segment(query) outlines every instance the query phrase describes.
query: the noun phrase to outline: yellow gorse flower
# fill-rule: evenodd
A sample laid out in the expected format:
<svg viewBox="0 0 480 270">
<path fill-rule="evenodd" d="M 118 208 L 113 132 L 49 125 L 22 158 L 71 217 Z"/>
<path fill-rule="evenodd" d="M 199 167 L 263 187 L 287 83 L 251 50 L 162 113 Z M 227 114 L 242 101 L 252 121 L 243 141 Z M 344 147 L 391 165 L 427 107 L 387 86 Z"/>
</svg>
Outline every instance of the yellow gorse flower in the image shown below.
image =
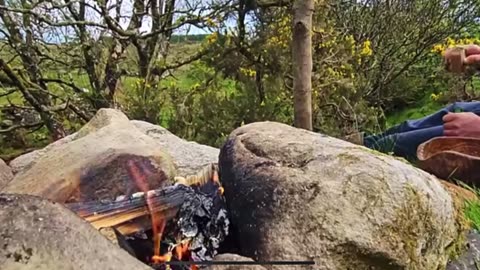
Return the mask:
<svg viewBox="0 0 480 270">
<path fill-rule="evenodd" d="M 445 49 L 445 45 L 441 44 L 437 44 L 432 48 L 431 52 L 441 54 L 445 51 L 446 47 Z"/>
<path fill-rule="evenodd" d="M 211 27 L 215 26 L 215 23 L 212 18 L 208 17 L 205 19 L 206 25 Z"/>
<path fill-rule="evenodd" d="M 269 34 L 266 41 L 265 48 L 272 48 L 279 49 L 277 48 L 285 49 L 289 47 L 289 41 L 291 38 L 291 18 L 288 16 L 283 16 L 279 19 L 268 26 L 269 30 Z"/>
<path fill-rule="evenodd" d="M 451 47 L 455 46 L 456 43 L 455 40 L 449 37 L 446 39 L 446 46 L 447 48 L 451 48 Z"/>
<path fill-rule="evenodd" d="M 371 48 L 371 41 L 369 40 L 367 40 L 363 42 L 363 44 L 360 54 L 363 56 L 369 56 L 373 54 L 373 52 Z"/>
<path fill-rule="evenodd" d="M 212 44 L 216 42 L 218 39 L 218 34 L 219 33 L 215 32 L 211 34 L 207 37 L 207 42 L 208 44 Z"/>
<path fill-rule="evenodd" d="M 251 77 L 255 77 L 256 75 L 256 71 L 252 69 L 249 69 L 241 67 L 240 70 L 241 73 L 247 76 Z"/>
<path fill-rule="evenodd" d="M 470 38 L 454 39 L 450 37 L 447 37 L 444 42 L 437 44 L 434 45 L 431 50 L 432 53 L 440 54 L 444 54 L 447 49 L 450 48 L 454 47 L 458 45 L 464 45 L 475 44 L 479 45 L 480 43 L 480 39 L 478 38 Z"/>
</svg>

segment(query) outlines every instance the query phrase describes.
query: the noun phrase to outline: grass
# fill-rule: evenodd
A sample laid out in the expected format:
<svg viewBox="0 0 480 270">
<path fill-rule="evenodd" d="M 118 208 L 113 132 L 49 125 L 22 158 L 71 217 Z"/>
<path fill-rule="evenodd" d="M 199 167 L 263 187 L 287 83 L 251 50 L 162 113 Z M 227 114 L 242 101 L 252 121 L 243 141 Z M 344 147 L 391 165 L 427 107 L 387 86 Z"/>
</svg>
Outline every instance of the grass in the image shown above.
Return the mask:
<svg viewBox="0 0 480 270">
<path fill-rule="evenodd" d="M 401 123 L 407 120 L 414 119 L 418 119 L 426 116 L 435 112 L 445 106 L 447 104 L 442 104 L 441 102 L 433 101 L 428 94 L 428 96 L 426 96 L 416 104 L 410 107 L 391 114 L 387 116 L 386 123 L 387 128 L 388 128 Z"/>
<path fill-rule="evenodd" d="M 77 69 L 73 70 L 65 70 L 59 69 L 44 70 L 44 76 L 48 78 L 61 79 L 64 81 L 73 83 L 80 88 L 91 89 L 88 76 L 83 70 L 81 71 Z M 169 62 L 174 62 L 183 61 L 185 58 L 194 54 L 200 49 L 200 43 L 196 42 L 185 42 L 183 43 L 172 43 L 170 46 L 170 53 L 167 60 Z M 169 84 L 173 81 L 177 81 L 177 85 L 183 89 L 189 88 L 196 83 L 192 79 L 182 75 L 190 68 L 188 64 L 177 69 L 173 74 L 177 79 L 169 77 L 162 81 L 163 85 Z M 126 54 L 126 60 L 121 64 L 121 68 L 125 68 L 127 70 L 131 70 L 132 66 L 136 66 L 137 59 L 135 49 L 132 47 L 128 47 Z M 23 99 L 19 91 L 7 96 L 0 97 L 0 106 L 9 104 L 9 100 L 12 104 L 23 105 Z M 120 79 L 126 91 L 135 83 L 135 77 L 124 76 Z M 8 51 L 9 47 L 5 47 L 6 49 L 0 52 L 0 57 L 7 59 L 10 59 L 14 52 Z M 52 88 L 52 91 L 59 96 L 64 96 L 65 94 L 61 88 L 55 89 Z M 10 63 L 14 67 L 21 67 L 21 61 L 17 60 Z M 59 56 L 63 61 L 68 62 L 63 56 Z M 0 93 L 3 92 L 0 84 Z"/>
<path fill-rule="evenodd" d="M 475 195 L 475 199 L 466 199 L 465 201 L 465 205 L 463 209 L 464 217 L 469 221 L 472 228 L 480 232 L 480 189 L 477 187 L 473 187 L 464 183 L 464 182 L 457 180 L 453 180 L 453 184 L 454 183 L 460 187 L 465 189 L 471 192 Z"/>
<path fill-rule="evenodd" d="M 472 228 L 480 232 L 480 201 L 479 199 L 475 200 L 468 200 L 466 201 L 466 205 L 464 209 L 464 212 L 465 218 L 471 222 Z M 480 197 L 480 189 L 475 187 L 471 187 L 465 184 L 461 184 L 462 187 L 474 193 L 478 199 Z"/>
<path fill-rule="evenodd" d="M 476 201 L 468 201 L 465 210 L 465 216 L 472 224 L 472 226 L 475 230 L 480 231 L 480 202 Z"/>
<path fill-rule="evenodd" d="M 387 115 L 386 123 L 387 128 L 395 125 L 410 119 L 418 119 L 433 113 L 447 105 L 448 101 L 442 101 L 440 100 L 436 101 L 431 98 L 432 92 L 427 92 L 424 97 L 415 104 L 409 107 Z M 472 84 L 467 85 L 468 90 L 467 91 L 470 96 L 480 96 L 480 77 L 473 77 Z"/>
<path fill-rule="evenodd" d="M 14 155 L 20 153 L 25 149 L 43 146 L 49 142 L 44 135 L 48 132 L 40 132 L 30 133 L 23 130 L 19 130 L 19 134 L 15 134 L 11 139 L 4 136 L 0 136 L 0 155 L 5 156 Z M 43 74 L 46 78 L 61 79 L 66 82 L 70 82 L 80 88 L 91 90 L 89 79 L 84 70 L 72 69 L 68 69 L 61 67 L 50 67 L 43 70 Z M 174 85 L 182 91 L 186 91 L 192 88 L 195 84 L 204 82 L 201 78 L 192 77 L 188 75 L 191 65 L 185 65 L 173 72 L 173 76 L 169 76 L 161 80 L 160 87 L 165 87 Z M 166 62 L 174 62 L 181 61 L 194 54 L 199 50 L 200 43 L 196 42 L 184 42 L 180 43 L 172 43 L 170 46 L 170 53 Z M 20 106 L 25 106 L 25 101 L 19 90 L 7 96 L 0 97 L 0 107 L 5 106 L 11 103 Z M 123 76 L 120 80 L 120 84 L 119 88 L 126 93 L 133 91 L 137 81 L 137 77 L 127 76 Z M 126 55 L 126 59 L 121 67 L 133 72 L 132 67 L 136 67 L 136 51 L 132 48 L 128 48 Z M 69 91 L 67 92 L 62 88 L 55 84 L 50 84 L 49 87 L 52 92 L 58 96 L 65 97 L 73 94 Z M 6 59 L 10 59 L 14 53 L 8 50 L 9 46 L 4 46 L 4 50 L 0 50 L 0 57 Z M 10 63 L 13 68 L 17 67 L 22 69 L 22 63 L 17 59 Z M 17 135 L 23 137 L 22 144 L 15 143 L 15 139 Z M 5 93 L 8 89 L 2 88 L 0 83 L 0 94 Z M 64 55 L 59 54 L 59 58 L 67 62 Z M 0 113 L 0 122 L 3 121 Z"/>
</svg>

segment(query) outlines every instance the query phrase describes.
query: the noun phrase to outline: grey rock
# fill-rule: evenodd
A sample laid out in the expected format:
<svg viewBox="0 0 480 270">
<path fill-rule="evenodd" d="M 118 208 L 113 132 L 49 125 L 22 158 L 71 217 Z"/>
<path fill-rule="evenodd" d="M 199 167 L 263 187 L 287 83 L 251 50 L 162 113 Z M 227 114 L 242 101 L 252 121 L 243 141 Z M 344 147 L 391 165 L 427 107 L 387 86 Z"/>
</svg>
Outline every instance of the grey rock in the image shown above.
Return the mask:
<svg viewBox="0 0 480 270">
<path fill-rule="evenodd" d="M 152 124 L 148 122 L 137 120 L 131 120 L 131 123 L 138 129 L 142 132 L 154 138 L 161 139 L 161 135 L 175 135 L 172 133 L 168 130 L 167 129 L 157 125 Z"/>
<path fill-rule="evenodd" d="M 36 161 L 40 160 L 43 156 L 51 150 L 62 145 L 67 143 L 73 141 L 77 133 L 69 135 L 61 139 L 56 141 L 41 149 L 30 152 L 20 156 L 10 161 L 9 166 L 11 167 L 13 174 L 16 174 L 25 171 L 29 169 L 34 165 Z"/>
<path fill-rule="evenodd" d="M 108 240 L 86 222 L 60 204 L 28 195 L 12 195 L 0 194 L 0 270 L 48 270 L 52 269 L 73 270 L 109 269 L 114 270 L 151 269 Z"/>
<path fill-rule="evenodd" d="M 127 117 L 122 113 L 118 111 L 110 109 L 102 109 L 97 112 L 94 118 L 78 132 L 69 135 L 48 145 L 44 148 L 27 153 L 16 158 L 10 162 L 10 166 L 14 174 L 20 173 L 30 169 L 34 165 L 36 161 L 40 160 L 44 155 L 48 153 L 52 150 L 61 146 L 65 144 L 73 141 L 102 128 L 114 124 L 125 124 L 129 121 Z"/>
<path fill-rule="evenodd" d="M 219 162 L 220 172 L 232 224 L 236 228 L 233 232 L 239 245 L 239 253 L 257 260 L 315 260 L 315 267 L 289 267 L 289 269 L 320 269 L 325 270 L 342 269 L 444 269 L 450 255 L 447 248 L 459 239 L 452 198 L 439 181 L 433 176 L 412 166 L 404 161 L 341 140 L 274 122 L 261 122 L 243 126 L 232 132 L 221 150 Z M 270 269 L 285 269 L 275 266 Z"/>
<path fill-rule="evenodd" d="M 131 124 L 126 116 L 112 109 L 101 109 L 94 118 L 77 133 L 71 141 L 52 146 L 42 154 L 40 158 L 31 164 L 29 169 L 16 174 L 13 180 L 8 183 L 2 190 L 5 193 L 28 194 L 35 195 L 53 200 L 58 202 L 106 199 L 114 199 L 118 196 L 135 192 L 159 188 L 175 177 L 175 168 L 170 156 L 164 151 L 163 147 L 150 137 L 140 132 Z M 133 176 L 133 170 L 137 171 L 138 177 Z"/>
<path fill-rule="evenodd" d="M 480 269 L 480 234 L 475 230 L 471 230 L 467 236 L 467 246 L 466 250 L 462 251 L 459 257 L 451 261 L 447 265 L 446 270 L 476 270 Z"/>
<path fill-rule="evenodd" d="M 183 176 L 191 175 L 195 174 L 208 164 L 216 164 L 218 161 L 219 149 L 179 138 L 163 127 L 140 121 L 132 120 L 131 122 L 141 131 L 149 136 L 164 147 L 165 151 L 171 155 L 177 167 L 178 175 Z"/>
<path fill-rule="evenodd" d="M 177 167 L 178 175 L 183 176 L 195 174 L 208 164 L 216 164 L 218 161 L 219 149 L 189 141 L 179 138 L 163 127 L 152 124 L 147 122 L 135 120 L 129 122 L 134 125 L 130 129 L 136 129 L 154 139 L 154 141 L 163 147 L 164 149 L 172 158 Z M 16 174 L 28 170 L 47 153 L 56 148 L 62 145 L 82 137 L 86 132 L 87 128 L 80 132 L 75 133 L 53 143 L 42 149 L 31 152 L 16 158 L 10 162 L 13 173 Z M 87 130 L 95 130 L 102 126 L 102 122 L 111 124 L 113 120 L 96 120 Z M 116 122 L 126 121 L 126 117 L 122 114 L 114 113 L 121 119 Z"/>
</svg>

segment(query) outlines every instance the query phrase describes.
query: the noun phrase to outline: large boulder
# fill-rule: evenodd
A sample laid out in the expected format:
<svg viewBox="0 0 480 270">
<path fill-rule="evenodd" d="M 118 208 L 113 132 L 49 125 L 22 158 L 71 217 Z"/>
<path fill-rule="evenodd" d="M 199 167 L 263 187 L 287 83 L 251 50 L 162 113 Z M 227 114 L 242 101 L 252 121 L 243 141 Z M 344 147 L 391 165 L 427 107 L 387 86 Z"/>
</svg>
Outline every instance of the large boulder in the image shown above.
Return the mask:
<svg viewBox="0 0 480 270">
<path fill-rule="evenodd" d="M 261 122 L 243 126 L 233 131 L 220 152 L 219 168 L 233 228 L 241 255 L 264 261 L 269 260 L 314 260 L 316 264 L 311 269 L 441 269 L 446 265 L 452 249 L 459 244 L 459 230 L 455 219 L 457 215 L 452 198 L 439 181 L 431 175 L 413 167 L 404 161 L 337 139 L 273 122 Z"/>
<path fill-rule="evenodd" d="M 1 158 L 0 161 L 0 188 L 1 188 L 13 179 L 13 175 L 12 170 Z"/>
<path fill-rule="evenodd" d="M 177 167 L 177 174 L 181 176 L 193 175 L 206 166 L 206 165 L 218 162 L 219 149 L 179 138 L 163 127 L 146 122 L 137 120 L 130 120 L 130 122 L 136 129 L 154 139 L 173 159 Z M 77 132 L 53 143 L 42 149 L 25 154 L 11 161 L 9 165 L 11 166 L 14 174 L 23 172 L 29 169 L 39 160 L 53 149 L 70 142 L 79 137 Z M 96 124 L 89 128 L 82 131 L 89 130 L 95 129 L 95 126 L 99 126 L 107 124 L 112 124 L 112 117 L 103 117 L 111 120 L 99 121 L 103 124 Z M 115 118 L 126 118 L 117 112 Z M 112 114 L 111 109 L 106 111 Z M 98 113 L 103 113 L 105 110 L 102 110 Z"/>
<path fill-rule="evenodd" d="M 72 201 L 81 201 L 99 199 L 113 199 L 118 196 L 148 189 L 159 188 L 175 176 L 175 168 L 170 156 L 164 151 L 163 147 L 150 137 L 137 130 L 125 115 L 115 110 L 109 109 L 101 109 L 94 118 L 69 140 L 51 147 L 46 151 L 25 170 L 18 173 L 2 190 L 5 193 L 27 194 L 36 195 L 59 202 Z"/>
<path fill-rule="evenodd" d="M 114 270 L 151 269 L 108 240 L 86 222 L 60 204 L 28 195 L 14 195 L 0 194 L 0 269 L 5 270 L 47 270 L 54 269 L 73 270 L 110 269 Z"/>
</svg>

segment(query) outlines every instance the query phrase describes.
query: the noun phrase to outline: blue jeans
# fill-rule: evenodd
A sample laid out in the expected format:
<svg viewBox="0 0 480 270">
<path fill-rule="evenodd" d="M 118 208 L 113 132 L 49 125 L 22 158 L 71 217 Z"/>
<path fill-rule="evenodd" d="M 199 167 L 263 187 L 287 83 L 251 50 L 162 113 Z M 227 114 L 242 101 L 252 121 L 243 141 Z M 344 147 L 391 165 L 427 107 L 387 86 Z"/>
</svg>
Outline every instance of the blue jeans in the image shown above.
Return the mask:
<svg viewBox="0 0 480 270">
<path fill-rule="evenodd" d="M 389 129 L 383 133 L 364 137 L 364 145 L 369 148 L 377 150 L 384 153 L 393 152 L 393 154 L 399 156 L 409 159 L 416 159 L 416 154 L 417 148 L 420 144 L 429 140 L 435 137 L 443 136 L 443 116 L 450 112 L 471 112 L 480 115 L 480 102 L 456 102 L 432 114 L 422 118 L 414 120 L 408 120 L 400 124 Z"/>
</svg>

